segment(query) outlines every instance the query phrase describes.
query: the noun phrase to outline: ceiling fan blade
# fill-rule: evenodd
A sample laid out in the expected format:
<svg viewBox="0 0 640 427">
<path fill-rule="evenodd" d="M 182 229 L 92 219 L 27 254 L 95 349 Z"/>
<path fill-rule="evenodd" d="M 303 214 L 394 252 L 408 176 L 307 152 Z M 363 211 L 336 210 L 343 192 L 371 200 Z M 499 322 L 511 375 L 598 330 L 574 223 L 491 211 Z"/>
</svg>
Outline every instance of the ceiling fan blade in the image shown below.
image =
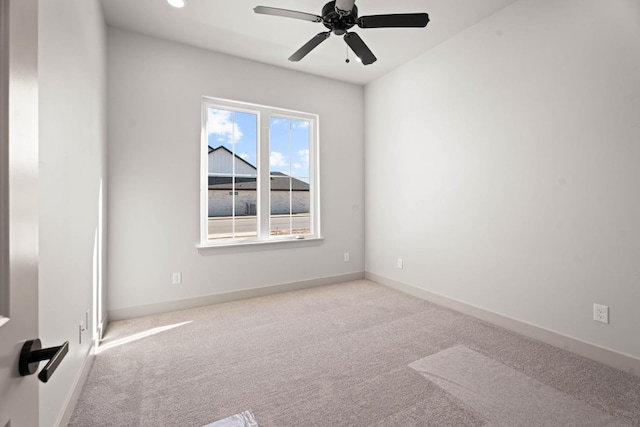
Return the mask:
<svg viewBox="0 0 640 427">
<path fill-rule="evenodd" d="M 353 8 L 355 1 L 356 0 L 336 0 L 335 5 L 336 12 L 341 15 L 349 15 L 351 12 Z"/>
<path fill-rule="evenodd" d="M 324 32 L 318 34 L 310 40 L 297 51 L 289 57 L 289 61 L 295 62 L 299 61 L 303 58 L 310 52 L 329 37 L 331 33 L 330 31 Z"/>
<path fill-rule="evenodd" d="M 369 65 L 376 61 L 377 59 L 370 49 L 367 46 L 357 33 L 352 32 L 344 34 L 344 40 L 357 56 L 361 61 L 365 65 Z"/>
<path fill-rule="evenodd" d="M 262 6 L 257 6 L 253 9 L 255 13 L 268 15 L 285 17 L 299 19 L 308 21 L 313 22 L 322 22 L 322 17 L 315 15 L 307 13 L 277 8 Z"/>
<path fill-rule="evenodd" d="M 410 14 L 393 14 L 377 15 L 363 16 L 358 19 L 357 24 L 360 28 L 377 28 L 394 27 L 398 28 L 407 27 L 425 27 L 429 21 L 428 13 L 412 13 Z"/>
</svg>

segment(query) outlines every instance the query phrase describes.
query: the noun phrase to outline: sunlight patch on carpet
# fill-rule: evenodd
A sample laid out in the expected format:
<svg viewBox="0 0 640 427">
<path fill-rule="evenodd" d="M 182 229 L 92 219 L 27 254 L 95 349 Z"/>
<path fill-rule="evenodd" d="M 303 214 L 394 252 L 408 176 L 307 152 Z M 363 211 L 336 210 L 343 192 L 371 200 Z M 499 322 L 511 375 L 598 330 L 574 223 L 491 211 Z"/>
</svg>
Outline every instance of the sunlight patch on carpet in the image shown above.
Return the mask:
<svg viewBox="0 0 640 427">
<path fill-rule="evenodd" d="M 549 426 L 632 426 L 620 419 L 603 412 L 552 387 L 546 385 L 505 365 L 463 346 L 455 346 L 411 363 L 410 367 L 470 407 L 489 422 L 485 425 L 490 427 L 505 426 L 513 427 L 520 426 L 534 427 Z"/>
<path fill-rule="evenodd" d="M 97 353 L 103 352 L 103 351 L 120 346 L 157 334 L 166 331 L 191 323 L 193 321 L 187 321 L 179 323 L 154 328 L 128 336 L 104 343 L 99 345 Z"/>
</svg>

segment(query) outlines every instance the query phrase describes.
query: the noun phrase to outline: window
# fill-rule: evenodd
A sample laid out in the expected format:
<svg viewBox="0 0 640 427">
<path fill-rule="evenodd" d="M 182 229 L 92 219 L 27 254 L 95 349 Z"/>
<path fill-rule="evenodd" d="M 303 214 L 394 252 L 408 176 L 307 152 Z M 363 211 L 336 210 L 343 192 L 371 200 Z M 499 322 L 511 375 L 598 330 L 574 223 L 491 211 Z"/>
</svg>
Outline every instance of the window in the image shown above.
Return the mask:
<svg viewBox="0 0 640 427">
<path fill-rule="evenodd" d="M 318 115 L 291 111 L 277 108 L 212 98 L 203 98 L 202 109 L 201 237 L 201 246 L 207 246 L 307 239 L 320 237 L 317 149 L 318 145 Z"/>
</svg>

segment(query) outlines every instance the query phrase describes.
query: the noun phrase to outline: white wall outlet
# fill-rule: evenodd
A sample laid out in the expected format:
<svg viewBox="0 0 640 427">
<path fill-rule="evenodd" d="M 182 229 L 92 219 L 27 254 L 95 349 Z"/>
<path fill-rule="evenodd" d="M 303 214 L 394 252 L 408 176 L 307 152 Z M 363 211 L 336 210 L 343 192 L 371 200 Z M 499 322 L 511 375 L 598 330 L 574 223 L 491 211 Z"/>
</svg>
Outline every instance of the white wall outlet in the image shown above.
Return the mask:
<svg viewBox="0 0 640 427">
<path fill-rule="evenodd" d="M 181 284 L 182 282 L 182 273 L 180 272 L 174 272 L 172 275 L 172 284 L 176 285 L 177 284 Z"/>
<path fill-rule="evenodd" d="M 593 307 L 593 319 L 596 321 L 609 324 L 609 307 L 607 306 L 602 305 L 598 304 L 594 304 Z"/>
<path fill-rule="evenodd" d="M 399 269 L 403 269 L 403 262 L 402 258 L 398 258 L 397 261 L 397 268 Z"/>
<path fill-rule="evenodd" d="M 344 262 L 349 262 L 350 260 L 350 256 L 349 252 L 345 252 L 344 255 Z"/>
</svg>

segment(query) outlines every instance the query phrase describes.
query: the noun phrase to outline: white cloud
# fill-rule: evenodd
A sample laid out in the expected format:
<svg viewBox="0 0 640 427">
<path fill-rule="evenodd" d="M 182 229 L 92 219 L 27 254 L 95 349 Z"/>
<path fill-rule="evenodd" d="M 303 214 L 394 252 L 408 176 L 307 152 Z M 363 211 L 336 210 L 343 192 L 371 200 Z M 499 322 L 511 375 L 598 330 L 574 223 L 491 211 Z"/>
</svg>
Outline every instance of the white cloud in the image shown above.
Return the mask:
<svg viewBox="0 0 640 427">
<path fill-rule="evenodd" d="M 282 153 L 276 152 L 275 151 L 270 153 L 270 166 L 273 167 L 285 167 L 287 166 L 287 162 L 286 158 Z"/>
<path fill-rule="evenodd" d="M 302 164 L 298 163 L 294 163 L 293 166 L 296 169 L 300 169 L 304 166 Z"/>
<path fill-rule="evenodd" d="M 305 129 L 309 128 L 309 121 L 301 120 L 297 120 L 281 118 L 271 118 L 271 126 L 286 126 L 286 129 L 290 127 L 294 129 Z"/>
<path fill-rule="evenodd" d="M 245 160 L 251 157 L 250 156 L 250 155 L 246 153 L 239 153 L 238 156 L 243 159 Z"/>
<path fill-rule="evenodd" d="M 298 151 L 298 155 L 303 163 L 307 165 L 309 164 L 309 149 L 303 149 L 305 150 L 300 150 Z"/>
<path fill-rule="evenodd" d="M 237 123 L 233 122 L 232 112 L 223 110 L 209 109 L 208 113 L 207 128 L 208 135 L 216 135 L 218 141 L 232 144 L 237 142 L 242 138 L 243 134 Z"/>
</svg>

